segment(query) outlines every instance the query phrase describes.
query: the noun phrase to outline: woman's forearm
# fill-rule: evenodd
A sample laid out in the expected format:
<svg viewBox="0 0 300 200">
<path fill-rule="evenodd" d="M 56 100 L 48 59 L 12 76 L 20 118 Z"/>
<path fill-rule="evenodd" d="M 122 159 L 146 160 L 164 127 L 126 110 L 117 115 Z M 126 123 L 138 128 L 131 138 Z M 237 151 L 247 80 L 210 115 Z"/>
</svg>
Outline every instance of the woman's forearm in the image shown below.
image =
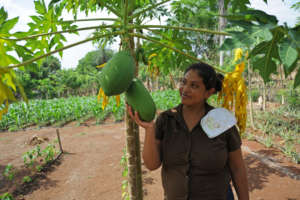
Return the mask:
<svg viewBox="0 0 300 200">
<path fill-rule="evenodd" d="M 246 170 L 244 166 L 241 166 L 241 167 L 232 171 L 233 180 L 235 189 L 237 193 L 238 197 L 239 200 L 249 200 L 248 182 L 247 179 L 246 174 Z"/>
<path fill-rule="evenodd" d="M 154 126 L 150 127 L 147 127 L 145 130 L 145 136 L 143 152 L 143 158 L 145 166 L 150 170 L 154 170 L 160 167 L 161 163 L 160 155 L 159 151 L 159 147 L 160 143 L 155 137 L 155 130 Z"/>
</svg>

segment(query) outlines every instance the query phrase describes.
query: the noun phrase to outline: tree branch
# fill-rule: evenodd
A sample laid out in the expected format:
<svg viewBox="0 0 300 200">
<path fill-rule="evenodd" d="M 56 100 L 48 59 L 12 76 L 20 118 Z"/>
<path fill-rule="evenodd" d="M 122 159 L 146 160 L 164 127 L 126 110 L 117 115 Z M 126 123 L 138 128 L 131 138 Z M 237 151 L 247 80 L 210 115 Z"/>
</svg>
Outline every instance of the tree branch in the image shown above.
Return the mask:
<svg viewBox="0 0 300 200">
<path fill-rule="evenodd" d="M 191 59 L 197 61 L 207 64 L 207 63 L 198 58 L 195 57 L 187 54 L 180 50 L 170 46 L 161 42 L 150 38 L 146 36 L 144 36 L 140 34 L 134 33 L 130 33 L 129 35 L 143 39 L 148 40 L 154 43 L 158 44 L 174 51 Z M 226 73 L 226 72 L 218 68 L 212 66 L 215 70 L 220 72 L 224 74 Z"/>
<path fill-rule="evenodd" d="M 85 27 L 72 30 L 61 31 L 46 33 L 38 34 L 25 37 L 21 38 L 6 38 L 0 37 L 0 39 L 7 40 L 19 41 L 24 40 L 33 39 L 37 37 L 45 36 L 50 35 L 64 33 L 71 33 L 76 31 L 80 31 L 93 29 L 102 28 L 119 28 L 122 26 L 118 25 L 105 25 L 101 26 L 97 26 Z"/>
<path fill-rule="evenodd" d="M 36 61 L 45 57 L 49 56 L 53 54 L 64 50 L 81 44 L 91 41 L 96 39 L 105 37 L 113 35 L 120 35 L 124 33 L 123 31 L 116 31 L 116 32 L 93 37 L 77 42 L 55 50 L 47 53 L 36 58 L 31 59 L 21 63 L 15 65 L 9 66 L 0 66 L 0 68 L 14 68 L 26 65 Z"/>
<path fill-rule="evenodd" d="M 165 3 L 170 1 L 171 0 L 167 0 L 163 1 L 147 8 L 146 8 L 139 12 L 134 14 L 128 18 L 130 19 L 130 20 L 135 18 L 149 10 L 150 10 L 159 6 Z"/>
</svg>

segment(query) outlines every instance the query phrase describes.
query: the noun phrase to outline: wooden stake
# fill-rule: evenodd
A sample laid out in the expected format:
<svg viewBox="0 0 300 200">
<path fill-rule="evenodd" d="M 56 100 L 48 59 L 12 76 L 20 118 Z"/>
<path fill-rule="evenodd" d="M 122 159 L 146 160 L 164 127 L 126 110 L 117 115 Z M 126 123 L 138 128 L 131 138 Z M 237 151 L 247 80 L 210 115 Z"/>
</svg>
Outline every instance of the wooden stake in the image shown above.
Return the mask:
<svg viewBox="0 0 300 200">
<path fill-rule="evenodd" d="M 56 129 L 57 136 L 58 140 L 61 153 L 63 153 L 63 151 L 61 143 L 60 136 L 59 129 Z"/>
</svg>

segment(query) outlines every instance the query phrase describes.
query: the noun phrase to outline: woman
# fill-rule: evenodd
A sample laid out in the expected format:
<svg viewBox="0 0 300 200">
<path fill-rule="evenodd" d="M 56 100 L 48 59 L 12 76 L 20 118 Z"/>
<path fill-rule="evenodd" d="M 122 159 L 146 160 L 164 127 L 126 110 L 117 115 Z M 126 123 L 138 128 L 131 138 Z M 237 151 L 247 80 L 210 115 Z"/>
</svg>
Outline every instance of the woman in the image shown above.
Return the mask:
<svg viewBox="0 0 300 200">
<path fill-rule="evenodd" d="M 174 108 L 161 113 L 155 122 L 145 122 L 140 120 L 136 111 L 133 115 L 129 106 L 127 108 L 131 116 L 135 120 L 137 124 L 144 128 L 146 133 L 144 142 L 143 157 L 145 166 L 150 170 L 154 170 L 158 168 L 162 165 L 162 181 L 165 194 L 165 199 L 170 200 L 226 200 L 227 193 L 231 178 L 232 178 L 239 200 L 249 200 L 248 187 L 246 172 L 241 150 L 241 140 L 238 132 L 235 126 L 216 137 L 211 139 L 205 134 L 199 122 L 213 107 L 207 104 L 207 99 L 213 94 L 221 90 L 222 83 L 215 71 L 211 66 L 201 63 L 191 65 L 185 72 L 183 80 L 181 81 L 180 88 L 181 104 Z"/>
</svg>

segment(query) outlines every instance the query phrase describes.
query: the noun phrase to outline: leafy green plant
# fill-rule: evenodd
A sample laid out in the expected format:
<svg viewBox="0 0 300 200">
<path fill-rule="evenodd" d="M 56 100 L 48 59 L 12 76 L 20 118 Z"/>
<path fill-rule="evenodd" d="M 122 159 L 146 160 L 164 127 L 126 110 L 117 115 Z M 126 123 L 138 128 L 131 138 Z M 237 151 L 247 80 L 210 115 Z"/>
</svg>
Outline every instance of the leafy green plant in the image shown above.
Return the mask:
<svg viewBox="0 0 300 200">
<path fill-rule="evenodd" d="M 126 153 L 126 149 L 124 147 L 123 151 L 123 155 L 122 155 L 120 163 L 122 168 L 123 168 L 122 175 L 122 176 L 126 178 L 128 175 L 127 157 Z M 122 183 L 122 200 L 130 200 L 129 195 L 127 190 L 128 188 L 128 182 L 127 180 L 123 180 Z"/>
<path fill-rule="evenodd" d="M 13 166 L 12 164 L 8 164 L 5 168 L 3 174 L 3 175 L 9 179 L 11 182 L 13 180 L 15 173 L 14 175 Z"/>
<path fill-rule="evenodd" d="M 36 158 L 35 152 L 34 148 L 33 150 L 27 151 L 23 156 L 23 160 L 26 166 L 29 167 L 33 166 L 34 163 Z"/>
<path fill-rule="evenodd" d="M 5 193 L 1 195 L 0 196 L 0 200 L 14 200 L 13 196 L 9 193 Z"/>
<path fill-rule="evenodd" d="M 32 182 L 32 178 L 29 176 L 24 176 L 23 179 L 23 183 L 28 183 Z"/>
<path fill-rule="evenodd" d="M 260 95 L 260 93 L 258 89 L 252 89 L 249 95 L 250 96 L 251 96 L 253 102 L 254 100 L 254 102 L 258 101 L 258 99 Z"/>
<path fill-rule="evenodd" d="M 42 152 L 45 159 L 45 162 L 48 163 L 54 160 L 55 156 L 56 155 L 58 151 L 56 149 L 54 144 L 48 144 L 47 146 Z"/>
<path fill-rule="evenodd" d="M 264 137 L 264 145 L 268 148 L 272 147 L 273 143 L 272 136 L 268 135 L 265 139 Z"/>
<path fill-rule="evenodd" d="M 36 168 L 36 169 L 38 172 L 42 171 L 43 167 L 41 165 L 37 165 Z"/>
</svg>

